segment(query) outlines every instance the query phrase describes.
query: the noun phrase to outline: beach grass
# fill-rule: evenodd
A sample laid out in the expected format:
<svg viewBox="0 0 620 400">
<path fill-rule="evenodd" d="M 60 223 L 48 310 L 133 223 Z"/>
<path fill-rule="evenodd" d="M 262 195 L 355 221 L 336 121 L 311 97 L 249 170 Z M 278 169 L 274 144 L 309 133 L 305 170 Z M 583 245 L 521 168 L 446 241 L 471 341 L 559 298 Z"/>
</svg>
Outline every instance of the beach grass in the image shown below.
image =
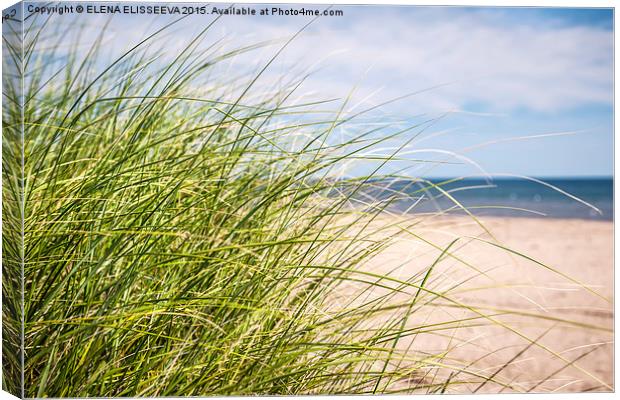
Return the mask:
<svg viewBox="0 0 620 400">
<path fill-rule="evenodd" d="M 447 259 L 454 259 L 453 240 L 428 267 L 403 278 L 362 268 L 399 238 L 415 235 L 416 219 L 404 218 L 389 224 L 377 223 L 395 201 L 416 197 L 430 187 L 441 192 L 441 185 L 418 179 L 419 191 L 377 188 L 377 182 L 399 177 L 380 175 L 381 167 L 399 158 L 398 149 L 382 156 L 370 151 L 397 137 L 406 146 L 421 128 L 417 124 L 402 130 L 356 125 L 343 140 L 341 130 L 365 112 L 347 113 L 347 100 L 292 102 L 305 78 L 292 78 L 274 92 L 256 88 L 272 62 L 294 40 L 230 49 L 220 46 L 201 47 L 211 25 L 170 57 L 152 50 L 172 26 L 162 27 L 105 65 L 100 64 L 105 28 L 89 48 L 62 53 L 70 36 L 40 20 L 26 25 L 24 54 L 13 53 L 14 65 L 23 65 L 23 93 L 9 81 L 5 87 L 3 142 L 3 280 L 4 385 L 10 391 L 18 394 L 21 369 L 19 322 L 23 304 L 24 390 L 25 397 L 61 397 L 338 394 L 347 393 L 446 392 L 459 385 L 492 383 L 516 391 L 520 387 L 502 378 L 503 366 L 483 373 L 449 361 L 449 352 L 430 354 L 399 346 L 419 334 L 478 324 L 495 324 L 520 336 L 520 331 L 497 320 L 496 313 L 472 308 L 451 297 L 451 289 L 435 281 L 434 268 Z M 256 72 L 231 77 L 218 71 L 219 65 L 266 46 L 274 51 Z M 434 324 L 410 326 L 417 312 L 440 305 L 470 310 L 476 316 Z M 375 165 L 368 174 L 351 178 L 339 173 L 349 162 L 366 159 Z M 49 33 L 59 44 L 43 49 L 38 43 Z M 522 334 L 524 347 L 537 346 L 537 339 Z M 364 194 L 381 190 L 381 201 Z"/>
</svg>

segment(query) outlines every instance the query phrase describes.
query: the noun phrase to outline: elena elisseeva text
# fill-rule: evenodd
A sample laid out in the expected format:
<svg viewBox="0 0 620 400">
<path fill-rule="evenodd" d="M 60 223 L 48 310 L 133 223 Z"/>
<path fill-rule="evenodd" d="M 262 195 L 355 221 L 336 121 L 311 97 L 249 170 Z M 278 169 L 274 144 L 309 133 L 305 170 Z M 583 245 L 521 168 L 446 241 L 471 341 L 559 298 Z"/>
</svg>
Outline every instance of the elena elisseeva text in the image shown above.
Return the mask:
<svg viewBox="0 0 620 400">
<path fill-rule="evenodd" d="M 139 14 L 164 15 L 203 15 L 242 16 L 307 16 L 311 17 L 328 16 L 344 16 L 343 10 L 328 8 L 321 9 L 317 8 L 282 6 L 269 7 L 265 6 L 220 7 L 203 5 L 162 5 L 158 4 L 148 5 L 114 4 L 110 5 L 100 4 L 86 4 L 44 5 L 28 4 L 26 11 L 30 14 Z"/>
</svg>

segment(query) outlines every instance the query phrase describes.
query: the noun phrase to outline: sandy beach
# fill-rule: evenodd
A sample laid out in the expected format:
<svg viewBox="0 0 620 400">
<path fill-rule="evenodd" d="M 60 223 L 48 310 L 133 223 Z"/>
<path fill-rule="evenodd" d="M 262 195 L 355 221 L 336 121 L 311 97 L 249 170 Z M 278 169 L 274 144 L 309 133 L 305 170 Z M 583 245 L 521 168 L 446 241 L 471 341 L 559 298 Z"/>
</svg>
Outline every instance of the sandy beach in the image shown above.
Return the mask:
<svg viewBox="0 0 620 400">
<path fill-rule="evenodd" d="M 419 220 L 384 217 L 377 225 L 397 224 L 409 231 L 364 267 L 373 272 L 387 273 L 400 279 L 407 279 L 419 272 L 417 283 L 431 267 L 422 306 L 412 313 L 408 326 L 419 330 L 415 336 L 398 344 L 401 349 L 429 355 L 422 373 L 402 380 L 413 379 L 422 384 L 438 382 L 447 377 L 460 385 L 448 387 L 445 391 L 462 393 L 510 391 L 555 392 L 610 391 L 613 387 L 613 222 L 570 219 L 515 218 L 482 217 L 477 221 L 468 217 L 434 217 Z M 491 377 L 491 381 L 480 386 L 480 376 Z M 451 247 L 444 251 L 456 239 Z"/>
</svg>

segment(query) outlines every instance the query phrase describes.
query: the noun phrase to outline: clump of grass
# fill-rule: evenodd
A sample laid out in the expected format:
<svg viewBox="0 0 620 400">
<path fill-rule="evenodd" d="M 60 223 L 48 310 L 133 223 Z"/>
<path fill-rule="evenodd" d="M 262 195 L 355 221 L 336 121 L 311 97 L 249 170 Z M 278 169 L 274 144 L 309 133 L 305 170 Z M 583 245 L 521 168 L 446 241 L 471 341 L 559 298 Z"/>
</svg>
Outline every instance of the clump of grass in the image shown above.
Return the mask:
<svg viewBox="0 0 620 400">
<path fill-rule="evenodd" d="M 433 267 L 451 255 L 450 244 L 426 270 L 402 279 L 361 268 L 399 237 L 410 234 L 416 223 L 377 224 L 392 202 L 416 193 L 396 191 L 368 199 L 381 179 L 393 179 L 375 173 L 346 179 L 336 173 L 344 163 L 359 158 L 382 143 L 416 129 L 378 131 L 375 127 L 361 129 L 344 140 L 333 140 L 334 133 L 360 114 L 345 114 L 346 100 L 331 113 L 324 112 L 327 102 L 295 103 L 291 101 L 303 80 L 296 80 L 274 93 L 256 92 L 256 84 L 272 60 L 266 61 L 256 74 L 229 79 L 217 73 L 217 66 L 260 46 L 237 49 L 199 46 L 210 26 L 171 58 L 155 57 L 151 47 L 169 27 L 160 29 L 105 66 L 99 60 L 105 29 L 86 51 L 63 51 L 60 44 L 68 35 L 33 19 L 25 35 L 24 71 L 24 106 L 12 101 L 5 109 L 3 221 L 20 221 L 19 204 L 24 208 L 23 248 L 18 224 L 4 224 L 3 245 L 5 280 L 3 286 L 5 329 L 11 329 L 19 318 L 19 274 L 6 274 L 24 264 L 24 393 L 26 397 L 154 396 L 342 393 L 443 392 L 451 385 L 492 382 L 510 388 L 497 371 L 474 372 L 442 362 L 447 354 L 425 354 L 398 345 L 420 332 L 459 326 L 463 320 L 411 327 L 412 314 L 441 300 L 475 313 L 477 322 L 496 323 L 491 316 L 450 299 L 449 291 L 433 289 Z M 24 183 L 18 182 L 20 138 L 14 128 L 23 117 Z M 4 369 L 5 382 L 12 385 L 21 365 L 17 358 Z M 59 44 L 39 48 L 40 34 L 52 34 Z M 397 157 L 397 153 L 372 158 L 379 168 Z M 21 343 L 5 342 L 5 353 Z M 4 95 L 17 97 L 11 84 Z M 274 49 L 274 57 L 291 42 Z M 525 338 L 526 346 L 537 340 Z"/>
</svg>

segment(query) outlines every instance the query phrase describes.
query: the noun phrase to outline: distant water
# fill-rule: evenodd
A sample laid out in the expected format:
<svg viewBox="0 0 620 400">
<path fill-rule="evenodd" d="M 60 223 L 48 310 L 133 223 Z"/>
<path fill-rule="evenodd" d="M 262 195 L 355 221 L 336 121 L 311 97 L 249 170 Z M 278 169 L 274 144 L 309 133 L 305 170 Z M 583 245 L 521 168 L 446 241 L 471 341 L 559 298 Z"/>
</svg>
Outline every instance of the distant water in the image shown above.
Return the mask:
<svg viewBox="0 0 620 400">
<path fill-rule="evenodd" d="M 601 213 L 562 193 L 539 183 L 523 179 L 495 178 L 489 181 L 477 178 L 475 179 L 466 179 L 444 184 L 448 179 L 432 179 L 432 183 L 438 185 L 451 196 L 475 215 L 526 217 L 565 218 L 613 220 L 613 178 L 566 178 L 540 179 L 545 182 L 562 190 L 596 207 Z M 429 212 L 449 209 L 456 204 L 447 196 L 427 183 L 417 183 L 413 181 L 398 179 L 400 180 L 375 182 L 378 189 L 372 195 L 376 198 L 387 198 L 391 192 L 380 187 L 406 193 L 405 198 L 392 202 L 390 208 L 401 211 L 414 212 Z M 449 214 L 463 214 L 463 210 L 453 209 Z"/>
</svg>

